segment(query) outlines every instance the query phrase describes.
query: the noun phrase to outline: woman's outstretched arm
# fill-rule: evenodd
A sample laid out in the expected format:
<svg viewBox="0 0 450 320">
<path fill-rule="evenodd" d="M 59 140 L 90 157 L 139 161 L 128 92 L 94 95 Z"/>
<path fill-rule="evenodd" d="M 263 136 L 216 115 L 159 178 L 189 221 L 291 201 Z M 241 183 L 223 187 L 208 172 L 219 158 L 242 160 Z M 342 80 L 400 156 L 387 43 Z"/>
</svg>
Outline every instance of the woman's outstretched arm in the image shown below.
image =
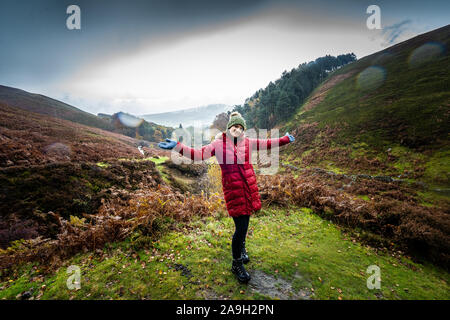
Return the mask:
<svg viewBox="0 0 450 320">
<path fill-rule="evenodd" d="M 205 160 L 215 155 L 215 148 L 212 142 L 208 145 L 204 146 L 200 149 L 194 149 L 187 146 L 178 141 L 166 138 L 166 142 L 162 142 L 158 143 L 158 147 L 168 150 L 174 149 L 177 152 L 184 156 L 193 160 Z"/>
<path fill-rule="evenodd" d="M 174 150 L 178 152 L 182 155 L 195 161 L 198 160 L 205 160 L 215 155 L 215 148 L 213 144 L 214 143 L 207 144 L 209 145 L 204 146 L 200 149 L 196 149 L 189 147 L 185 145 L 180 142 L 177 142 L 176 147 L 175 145 Z"/>
<path fill-rule="evenodd" d="M 249 139 L 250 145 L 250 149 L 253 150 L 268 150 L 274 147 L 278 146 L 282 146 L 291 142 L 295 140 L 294 138 L 287 133 L 286 135 L 280 138 L 264 139 Z"/>
</svg>

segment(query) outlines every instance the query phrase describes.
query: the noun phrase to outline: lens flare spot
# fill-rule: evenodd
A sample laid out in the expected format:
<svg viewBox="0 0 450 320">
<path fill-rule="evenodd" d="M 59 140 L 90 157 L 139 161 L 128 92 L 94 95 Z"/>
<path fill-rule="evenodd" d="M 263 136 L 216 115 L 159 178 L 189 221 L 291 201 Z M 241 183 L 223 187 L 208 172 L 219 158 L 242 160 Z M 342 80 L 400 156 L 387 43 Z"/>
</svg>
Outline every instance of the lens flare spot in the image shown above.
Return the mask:
<svg viewBox="0 0 450 320">
<path fill-rule="evenodd" d="M 68 146 L 62 143 L 58 142 L 49 145 L 44 148 L 44 151 L 47 155 L 59 158 L 70 158 L 70 156 L 72 152 L 70 146 Z"/>
<path fill-rule="evenodd" d="M 435 60 L 445 55 L 445 47 L 442 43 L 436 42 L 428 42 L 413 50 L 408 59 L 408 63 L 410 68 L 414 68 Z"/>
<path fill-rule="evenodd" d="M 356 84 L 357 88 L 364 91 L 369 90 L 373 90 L 379 87 L 385 82 L 386 72 L 384 68 L 379 66 L 371 66 L 360 72 L 358 76 L 357 75 Z"/>
<path fill-rule="evenodd" d="M 125 126 L 134 128 L 139 127 L 144 120 L 142 119 L 137 118 L 128 114 L 121 112 L 117 115 L 117 117 L 121 124 Z"/>
</svg>

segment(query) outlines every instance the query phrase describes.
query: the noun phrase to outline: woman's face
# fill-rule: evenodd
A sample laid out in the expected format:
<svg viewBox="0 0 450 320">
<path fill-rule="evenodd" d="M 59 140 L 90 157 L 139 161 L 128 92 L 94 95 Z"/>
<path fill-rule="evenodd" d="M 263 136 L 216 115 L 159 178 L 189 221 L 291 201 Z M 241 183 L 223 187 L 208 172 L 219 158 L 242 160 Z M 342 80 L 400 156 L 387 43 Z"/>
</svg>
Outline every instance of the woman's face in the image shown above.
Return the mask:
<svg viewBox="0 0 450 320">
<path fill-rule="evenodd" d="M 233 137 L 237 138 L 243 133 L 244 129 L 241 125 L 237 124 L 238 125 L 233 125 L 229 130 L 231 134 Z"/>
</svg>

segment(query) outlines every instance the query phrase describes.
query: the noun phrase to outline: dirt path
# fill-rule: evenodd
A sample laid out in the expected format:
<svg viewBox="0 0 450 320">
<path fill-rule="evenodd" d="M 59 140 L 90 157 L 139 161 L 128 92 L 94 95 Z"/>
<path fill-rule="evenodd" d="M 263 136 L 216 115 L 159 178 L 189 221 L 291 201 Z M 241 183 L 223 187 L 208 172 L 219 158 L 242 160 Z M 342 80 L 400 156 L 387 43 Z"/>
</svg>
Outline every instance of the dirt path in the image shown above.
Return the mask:
<svg viewBox="0 0 450 320">
<path fill-rule="evenodd" d="M 292 286 L 292 283 L 280 277 L 276 278 L 259 270 L 254 270 L 250 273 L 252 274 L 252 278 L 248 285 L 252 292 L 256 292 L 265 296 L 271 297 L 272 299 L 291 300 L 310 300 L 312 295 L 311 291 L 303 290 L 295 291 Z M 293 276 L 296 278 L 304 279 L 298 272 Z"/>
</svg>

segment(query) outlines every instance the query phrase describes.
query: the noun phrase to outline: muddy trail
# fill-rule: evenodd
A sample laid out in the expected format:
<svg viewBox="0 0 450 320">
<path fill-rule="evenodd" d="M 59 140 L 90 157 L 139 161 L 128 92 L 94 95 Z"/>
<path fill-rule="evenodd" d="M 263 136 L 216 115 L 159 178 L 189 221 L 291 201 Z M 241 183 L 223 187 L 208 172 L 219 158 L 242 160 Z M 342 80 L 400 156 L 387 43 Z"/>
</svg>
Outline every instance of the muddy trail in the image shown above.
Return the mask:
<svg viewBox="0 0 450 320">
<path fill-rule="evenodd" d="M 252 293 L 257 293 L 273 299 L 288 300 L 311 300 L 311 290 L 305 289 L 295 290 L 292 285 L 292 282 L 281 277 L 276 277 L 261 270 L 256 269 L 254 270 L 248 269 L 252 276 L 251 280 L 248 283 L 248 287 Z M 172 266 L 176 271 L 180 271 L 182 276 L 191 281 L 193 275 L 188 266 L 181 264 L 176 264 Z M 224 296 L 220 296 L 212 290 L 205 290 L 198 294 L 203 298 L 209 300 L 222 300 Z M 293 277 L 304 281 L 304 277 L 301 274 L 297 273 Z M 308 284 L 309 288 L 311 285 L 309 282 Z M 197 282 L 190 282 L 195 284 Z"/>
</svg>

